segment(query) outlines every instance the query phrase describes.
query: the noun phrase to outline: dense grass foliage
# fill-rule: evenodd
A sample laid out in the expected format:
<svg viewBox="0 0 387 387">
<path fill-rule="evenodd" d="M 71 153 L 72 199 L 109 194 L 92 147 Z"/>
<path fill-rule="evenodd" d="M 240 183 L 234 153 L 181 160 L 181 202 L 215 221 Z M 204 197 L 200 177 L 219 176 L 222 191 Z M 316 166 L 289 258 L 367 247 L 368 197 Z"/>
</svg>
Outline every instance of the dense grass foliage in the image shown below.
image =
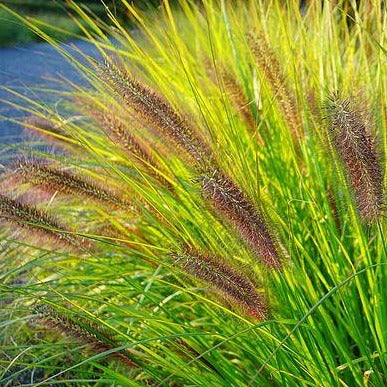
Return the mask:
<svg viewBox="0 0 387 387">
<path fill-rule="evenodd" d="M 385 12 L 379 2 L 313 2 L 300 8 L 298 1 L 180 1 L 180 8 L 173 9 L 167 0 L 159 11 L 143 13 L 124 0 L 120 1 L 137 25 L 128 32 L 108 9 L 109 24 L 95 18 L 71 1 L 72 11 L 86 28 L 82 31 L 99 50 L 101 61 L 86 57 L 79 63 L 36 24 L 23 21 L 73 62 L 89 81 L 88 89 L 72 84 L 72 92 L 60 94 L 56 106 L 47 106 L 30 99 L 23 124 L 32 137 L 29 142 L 12 148 L 19 152 L 3 170 L 0 201 L 1 231 L 1 385 L 54 385 L 257 386 L 384 386 L 386 381 L 386 338 L 387 314 L 385 301 L 386 255 L 384 198 L 386 137 Z"/>
</svg>

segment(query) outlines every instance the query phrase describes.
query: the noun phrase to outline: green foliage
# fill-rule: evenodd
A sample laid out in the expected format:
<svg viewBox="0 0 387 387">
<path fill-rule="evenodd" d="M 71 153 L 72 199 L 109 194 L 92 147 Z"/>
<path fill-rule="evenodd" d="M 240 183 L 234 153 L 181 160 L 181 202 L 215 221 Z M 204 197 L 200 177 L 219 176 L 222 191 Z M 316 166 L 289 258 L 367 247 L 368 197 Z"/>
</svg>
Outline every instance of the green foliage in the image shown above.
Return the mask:
<svg viewBox="0 0 387 387">
<path fill-rule="evenodd" d="M 106 63 L 78 62 L 34 22 L 23 21 L 72 61 L 90 82 L 90 89 L 76 85 L 52 108 L 31 99 L 25 115 L 34 115 L 22 124 L 36 136 L 31 142 L 17 147 L 23 156 L 6 169 L 2 177 L 0 214 L 3 224 L 0 251 L 1 342 L 0 379 L 3 385 L 61 383 L 77 385 L 244 386 L 384 386 L 386 371 L 386 305 L 383 299 L 386 275 L 386 240 L 382 197 L 385 184 L 386 120 L 385 42 L 383 10 L 379 3 L 312 2 L 300 11 L 298 1 L 260 1 L 234 2 L 206 0 L 201 4 L 185 0 L 174 10 L 166 0 L 159 12 L 145 13 L 121 1 L 137 28 L 129 31 L 109 12 L 109 25 L 92 17 L 71 0 L 72 11 L 84 24 L 86 37 L 102 54 Z M 332 98 L 337 89 L 352 102 Z M 41 145 L 49 143 L 56 151 L 44 151 Z"/>
<path fill-rule="evenodd" d="M 10 42 L 15 42 L 19 43 L 24 44 L 32 40 L 33 34 L 28 28 L 15 17 L 11 16 L 6 10 L 0 9 L 0 21 L 1 25 L 0 32 L 0 46 L 6 45 Z"/>
<path fill-rule="evenodd" d="M 4 0 L 1 2 L 19 14 L 34 18 L 43 23 L 45 27 L 40 26 L 44 32 L 48 32 L 52 38 L 64 41 L 75 36 L 82 37 L 81 29 L 68 15 L 66 11 L 68 3 L 64 0 L 63 1 L 45 0 Z M 0 13 L 1 28 L 0 29 L 0 46 L 6 46 L 18 44 L 26 44 L 35 41 L 42 40 L 16 18 L 3 9 Z M 105 7 L 100 0 L 84 0 L 76 4 L 90 11 L 97 17 L 107 21 L 108 19 L 105 11 Z M 104 3 L 121 22 L 128 24 L 127 18 L 128 13 L 124 4 L 119 1 L 105 1 Z M 144 1 L 140 0 L 130 2 L 140 9 L 149 11 L 154 9 L 160 7 L 160 0 L 154 0 Z M 171 4 L 177 4 L 173 0 Z"/>
<path fill-rule="evenodd" d="M 60 40 L 65 40 L 80 34 L 81 30 L 79 26 L 72 20 L 68 16 L 68 15 L 58 8 L 57 12 L 45 12 L 31 13 L 26 9 L 22 8 L 20 9 L 16 8 L 16 11 L 40 21 L 42 30 L 49 33 L 52 38 Z M 38 36 L 15 16 L 6 10 L 0 9 L 0 16 L 1 25 L 0 32 L 0 46 L 8 46 L 14 44 L 26 44 L 35 41 L 41 40 Z"/>
</svg>

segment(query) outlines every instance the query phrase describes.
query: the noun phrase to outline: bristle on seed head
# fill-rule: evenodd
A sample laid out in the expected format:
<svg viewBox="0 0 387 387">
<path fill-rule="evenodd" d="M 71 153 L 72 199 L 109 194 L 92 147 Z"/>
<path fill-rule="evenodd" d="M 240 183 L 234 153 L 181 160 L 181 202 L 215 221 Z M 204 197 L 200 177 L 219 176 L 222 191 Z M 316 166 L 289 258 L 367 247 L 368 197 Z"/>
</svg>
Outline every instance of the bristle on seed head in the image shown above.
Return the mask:
<svg viewBox="0 0 387 387">
<path fill-rule="evenodd" d="M 329 97 L 324 107 L 328 130 L 329 139 L 344 167 L 349 184 L 352 189 L 359 213 L 364 222 L 370 224 L 376 222 L 382 216 L 382 208 L 384 200 L 383 193 L 383 171 L 381 161 L 381 157 L 376 147 L 374 138 L 368 126 L 368 120 L 367 116 L 353 99 L 349 98 L 342 98 L 337 91 Z"/>
<path fill-rule="evenodd" d="M 287 84 L 286 80 L 277 57 L 263 34 L 248 34 L 248 42 L 261 72 L 262 73 L 276 98 L 278 105 L 284 116 L 286 123 L 290 130 L 291 136 L 296 145 L 304 136 L 302 126 L 302 120 L 300 115 L 300 111 L 297 106 L 295 95 Z"/>
<path fill-rule="evenodd" d="M 188 123 L 185 119 L 180 116 L 167 101 L 133 78 L 127 73 L 112 64 L 105 63 L 99 66 L 99 70 L 104 81 L 110 85 L 117 95 L 119 95 L 128 107 L 132 109 L 134 114 L 144 122 L 150 124 L 158 130 L 162 136 L 164 135 L 184 149 L 196 163 L 206 163 L 213 157 L 208 147 L 192 127 Z"/>
<path fill-rule="evenodd" d="M 42 304 L 35 307 L 35 311 L 38 315 L 38 319 L 48 328 L 56 331 L 79 342 L 87 345 L 93 351 L 102 353 L 120 346 L 113 338 L 110 334 L 92 322 L 81 319 L 70 318 L 64 315 L 53 307 L 43 304 Z M 137 366 L 127 351 L 113 352 L 110 356 L 118 358 L 124 363 L 130 367 L 137 367 Z"/>
<path fill-rule="evenodd" d="M 211 200 L 218 212 L 225 216 L 239 233 L 248 246 L 255 252 L 258 257 L 267 267 L 278 269 L 282 268 L 281 253 L 278 244 L 272 232 L 269 228 L 266 220 L 261 212 L 234 183 L 231 179 L 217 170 L 211 172 L 203 174 L 198 179 L 201 185 L 203 195 Z"/>
<path fill-rule="evenodd" d="M 186 272 L 207 284 L 227 298 L 249 314 L 261 320 L 267 319 L 267 308 L 262 296 L 256 290 L 255 286 L 248 277 L 244 275 L 228 264 L 224 263 L 221 258 L 208 255 L 202 254 L 194 250 L 188 250 L 184 252 L 172 255 L 175 260 L 175 264 L 183 268 Z"/>
<path fill-rule="evenodd" d="M 28 183 L 39 187 L 53 193 L 57 192 L 71 195 L 77 197 L 93 200 L 118 208 L 126 209 L 131 208 L 131 204 L 116 193 L 103 187 L 89 178 L 78 173 L 74 173 L 66 171 L 54 164 L 49 164 L 45 161 L 31 158 L 19 158 L 14 167 L 14 174 L 19 177 L 22 182 Z"/>
<path fill-rule="evenodd" d="M 57 243 L 62 244 L 69 245 L 73 247 L 81 247 L 85 245 L 83 238 L 77 236 L 68 228 L 60 224 L 60 222 L 44 211 L 10 198 L 6 195 L 0 194 L 0 218 L 9 223 L 14 224 L 23 229 L 38 233 Z"/>
</svg>

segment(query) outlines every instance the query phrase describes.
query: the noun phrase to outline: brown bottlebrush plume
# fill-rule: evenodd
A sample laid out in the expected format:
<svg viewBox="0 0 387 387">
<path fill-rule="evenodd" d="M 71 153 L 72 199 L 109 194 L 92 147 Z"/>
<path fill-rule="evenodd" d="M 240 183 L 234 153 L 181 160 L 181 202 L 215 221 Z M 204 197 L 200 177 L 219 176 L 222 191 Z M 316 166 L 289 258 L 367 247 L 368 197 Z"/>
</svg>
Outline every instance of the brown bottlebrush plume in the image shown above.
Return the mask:
<svg viewBox="0 0 387 387">
<path fill-rule="evenodd" d="M 27 118 L 24 122 L 25 127 L 30 134 L 32 130 L 35 135 L 52 144 L 68 151 L 72 152 L 76 150 L 77 146 L 65 131 L 63 126 L 56 124 L 49 119 L 38 116 L 32 116 Z"/>
<path fill-rule="evenodd" d="M 44 211 L 20 202 L 20 201 L 12 199 L 0 193 L 0 220 L 1 218 L 10 223 L 14 224 L 23 229 L 27 229 L 38 233 L 43 236 L 47 237 L 51 240 L 61 244 L 69 245 L 73 247 L 81 247 L 85 245 L 84 240 L 73 233 L 73 231 L 63 225 L 57 220 Z"/>
<path fill-rule="evenodd" d="M 196 251 L 188 250 L 187 252 L 172 254 L 176 264 L 183 268 L 189 274 L 205 283 L 234 303 L 249 314 L 262 321 L 267 318 L 267 308 L 262 296 L 256 290 L 255 286 L 248 277 L 244 275 L 228 264 L 222 262 L 221 258 L 202 254 Z"/>
<path fill-rule="evenodd" d="M 55 124 L 50 120 L 49 119 L 38 116 L 32 116 L 27 118 L 24 122 L 26 126 L 32 129 L 35 129 L 44 130 L 44 131 L 59 135 L 64 136 L 65 134 L 61 129 L 59 125 Z"/>
<path fill-rule="evenodd" d="M 72 173 L 63 170 L 57 166 L 48 164 L 43 161 L 34 159 L 23 158 L 18 160 L 14 165 L 15 175 L 22 181 L 34 185 L 45 190 L 53 193 L 57 192 L 93 200 L 119 208 L 128 210 L 133 207 L 130 203 L 114 192 L 104 188 L 99 184 L 89 178 L 78 173 Z"/>
<path fill-rule="evenodd" d="M 376 222 L 382 216 L 382 208 L 384 200 L 383 195 L 383 173 L 381 161 L 381 157 L 376 148 L 374 139 L 368 126 L 368 119 L 365 113 L 359 107 L 353 99 L 346 99 L 341 97 L 339 93 L 334 93 L 328 99 L 324 109 L 326 113 L 325 118 L 328 124 L 328 132 L 330 141 L 345 169 L 348 181 L 352 189 L 358 210 L 361 217 L 366 223 L 370 224 Z"/>
<path fill-rule="evenodd" d="M 35 310 L 38 315 L 39 320 L 48 328 L 59 332 L 76 340 L 81 343 L 86 344 L 90 350 L 100 353 L 111 350 L 120 346 L 120 344 L 116 342 L 110 334 L 94 323 L 83 319 L 76 319 L 65 316 L 57 310 L 50 306 L 44 304 L 36 306 Z M 112 353 L 108 356 L 117 358 L 129 367 L 137 367 L 137 365 L 132 359 L 132 357 L 127 350 L 123 350 Z"/>
<path fill-rule="evenodd" d="M 128 154 L 135 157 L 139 160 L 152 165 L 154 162 L 150 149 L 136 136 L 128 131 L 123 122 L 119 120 L 112 114 L 108 112 L 92 112 L 92 115 L 100 125 L 101 128 L 115 144 L 122 148 Z"/>
<path fill-rule="evenodd" d="M 129 131 L 129 126 L 137 124 L 132 120 L 129 125 L 120 118 L 118 117 L 118 113 L 113 106 L 100 106 L 89 96 L 83 95 L 75 97 L 75 101 L 79 108 L 89 117 L 95 121 L 98 125 L 111 140 L 115 144 L 125 151 L 128 155 L 133 156 L 137 159 L 150 164 L 154 163 L 151 151 L 147 145 L 137 136 Z"/>
<path fill-rule="evenodd" d="M 102 77 L 122 99 L 129 108 L 133 109 L 133 113 L 143 121 L 157 127 L 158 131 L 183 148 L 192 158 L 195 162 L 202 163 L 208 163 L 208 159 L 212 159 L 212 155 L 207 145 L 185 119 L 180 116 L 165 99 L 159 96 L 151 90 L 132 78 L 129 74 L 119 69 L 114 65 L 107 63 L 99 66 Z"/>
<path fill-rule="evenodd" d="M 146 172 L 151 176 L 158 180 L 161 185 L 169 189 L 172 189 L 171 183 L 167 181 L 160 172 L 162 170 L 154 158 L 151 151 L 145 143 L 137 136 L 129 131 L 128 125 L 116 117 L 115 114 L 108 111 L 103 111 L 95 109 L 90 109 L 88 113 L 97 123 L 114 144 L 121 148 L 131 159 L 133 159 L 145 168 Z M 135 125 L 134 121 L 132 124 Z"/>
<path fill-rule="evenodd" d="M 272 50 L 263 34 L 255 36 L 251 33 L 248 37 L 248 41 L 257 63 L 260 69 L 276 98 L 280 109 L 284 115 L 287 124 L 290 130 L 293 141 L 297 142 L 303 138 L 302 126 L 302 122 L 294 94 L 288 86 L 278 60 L 273 50 Z"/>
<path fill-rule="evenodd" d="M 258 144 L 263 145 L 264 144 L 263 140 L 261 136 L 257 131 L 257 123 L 255 119 L 250 106 L 250 102 L 247 98 L 241 85 L 240 85 L 232 74 L 223 70 L 222 72 L 222 76 L 225 87 L 226 92 L 228 97 L 232 103 L 234 107 L 242 119 L 247 125 L 250 130 L 254 133 L 256 133 Z"/>
<path fill-rule="evenodd" d="M 205 62 L 207 71 L 211 79 L 215 84 L 219 84 L 218 77 L 219 76 L 223 83 L 226 94 L 234 108 L 250 130 L 257 136 L 257 141 L 263 146 L 263 140 L 257 130 L 257 123 L 250 107 L 251 102 L 248 99 L 241 85 L 233 74 L 222 64 L 217 64 L 216 67 L 218 71 L 218 76 L 213 65 L 207 60 Z"/>
<path fill-rule="evenodd" d="M 243 193 L 233 182 L 232 180 L 217 170 L 215 170 L 211 173 L 206 173 L 201 175 L 199 179 L 204 196 L 210 198 L 213 204 L 218 211 L 231 221 L 232 225 L 238 230 L 243 239 L 257 255 L 262 261 L 266 265 L 271 268 L 280 269 L 282 265 L 280 249 L 274 235 L 268 227 L 265 218 L 261 212 Z"/>
</svg>

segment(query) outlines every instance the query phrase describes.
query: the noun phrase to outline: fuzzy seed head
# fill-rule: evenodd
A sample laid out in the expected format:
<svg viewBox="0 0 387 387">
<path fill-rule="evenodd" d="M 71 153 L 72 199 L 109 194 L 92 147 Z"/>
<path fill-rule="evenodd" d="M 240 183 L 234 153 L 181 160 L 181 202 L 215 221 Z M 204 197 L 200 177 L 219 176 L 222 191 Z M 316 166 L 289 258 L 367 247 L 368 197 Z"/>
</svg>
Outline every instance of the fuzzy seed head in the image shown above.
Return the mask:
<svg viewBox="0 0 387 387">
<path fill-rule="evenodd" d="M 161 168 L 160 167 L 154 158 L 151 151 L 141 138 L 133 133 L 131 133 L 128 124 L 117 118 L 115 114 L 107 111 L 102 112 L 95 109 L 93 109 L 88 112 L 91 117 L 96 121 L 112 142 L 123 150 L 129 158 L 141 165 L 148 174 L 153 177 L 163 186 L 169 189 L 173 189 L 171 185 L 159 172 Z M 131 122 L 132 126 L 137 124 L 135 122 Z"/>
<path fill-rule="evenodd" d="M 223 82 L 225 91 L 234 108 L 246 125 L 252 132 L 256 133 L 257 128 L 257 124 L 251 109 L 250 106 L 250 102 L 241 84 L 227 67 L 218 63 L 216 67 Z M 210 78 L 215 84 L 219 84 L 217 74 L 214 68 L 210 62 L 207 59 L 205 62 L 206 68 Z M 260 135 L 258 133 L 257 139 L 260 144 L 263 145 L 263 141 Z"/>
<path fill-rule="evenodd" d="M 260 320 L 265 320 L 267 317 L 267 309 L 264 301 L 262 297 L 256 290 L 254 285 L 248 277 L 240 273 L 235 268 L 221 261 L 222 258 L 201 254 L 193 250 L 187 250 L 189 251 L 173 255 L 176 264 L 184 269 L 188 273 L 207 284 L 247 312 Z"/>
<path fill-rule="evenodd" d="M 72 235 L 72 231 L 64 226 L 58 221 L 47 213 L 32 206 L 24 204 L 19 201 L 10 198 L 0 193 L 0 218 L 3 218 L 6 222 L 14 224 L 22 228 L 37 232 L 60 244 L 69 245 L 73 247 L 80 247 L 84 244 L 84 240 L 76 235 Z"/>
<path fill-rule="evenodd" d="M 248 41 L 255 58 L 258 66 L 269 85 L 273 94 L 275 95 L 280 109 L 284 115 L 285 120 L 290 130 L 293 141 L 297 143 L 303 137 L 302 126 L 302 122 L 296 102 L 296 98 L 288 86 L 279 62 L 273 50 L 272 50 L 263 34 L 256 36 L 250 34 L 248 37 Z"/>
<path fill-rule="evenodd" d="M 52 193 L 59 192 L 83 198 L 94 200 L 118 208 L 122 208 L 126 209 L 132 206 L 125 200 L 112 191 L 101 187 L 101 186 L 87 177 L 65 171 L 56 166 L 48 164 L 40 160 L 28 159 L 20 159 L 15 166 L 15 174 L 24 182 L 38 186 Z"/>
<path fill-rule="evenodd" d="M 136 116 L 145 123 L 149 123 L 158 129 L 159 133 L 167 137 L 175 143 L 182 147 L 192 158 L 196 163 L 203 163 L 213 156 L 207 146 L 195 131 L 189 125 L 187 121 L 180 117 L 168 102 L 140 83 L 132 78 L 129 74 L 123 72 L 115 66 L 108 64 L 100 65 L 100 71 L 103 78 L 133 111 Z"/>
<path fill-rule="evenodd" d="M 329 138 L 331 143 L 343 165 L 347 176 L 348 181 L 352 189 L 359 213 L 364 222 L 370 224 L 376 222 L 382 216 L 382 208 L 384 200 L 383 193 L 383 171 L 381 161 L 381 157 L 375 145 L 375 140 L 368 128 L 368 121 L 366 116 L 358 106 L 350 99 L 342 99 L 339 94 L 335 93 L 329 99 L 325 107 Z"/>
<path fill-rule="evenodd" d="M 25 122 L 26 126 L 33 128 L 41 129 L 55 134 L 63 135 L 63 133 L 59 127 L 59 126 L 55 124 L 51 121 L 48 119 L 42 117 L 36 116 L 32 116 L 27 118 L 24 122 Z"/>
<path fill-rule="evenodd" d="M 273 234 L 267 225 L 263 215 L 233 182 L 232 180 L 217 170 L 201 175 L 200 180 L 203 195 L 211 200 L 217 210 L 231 221 L 232 225 L 238 230 L 242 238 L 257 255 L 267 267 L 271 268 L 280 269 L 282 265 L 280 252 Z"/>
<path fill-rule="evenodd" d="M 42 322 L 49 328 L 59 332 L 66 336 L 70 337 L 81 343 L 87 344 L 90 349 L 96 352 L 105 352 L 119 346 L 108 332 L 107 332 L 94 323 L 89 321 L 72 319 L 62 314 L 52 307 L 43 304 L 38 306 L 34 309 Z M 109 355 L 112 357 L 116 357 L 132 368 L 137 366 L 130 357 L 127 351 L 122 352 L 116 352 Z"/>
<path fill-rule="evenodd" d="M 66 150 L 72 153 L 77 149 L 76 145 L 72 143 L 69 134 L 65 130 L 64 126 L 56 124 L 49 119 L 38 116 L 31 116 L 24 121 L 25 127 L 28 131 L 28 135 L 32 130 L 35 135 L 39 137 L 43 140 L 55 146 L 59 146 L 62 150 Z"/>
</svg>

